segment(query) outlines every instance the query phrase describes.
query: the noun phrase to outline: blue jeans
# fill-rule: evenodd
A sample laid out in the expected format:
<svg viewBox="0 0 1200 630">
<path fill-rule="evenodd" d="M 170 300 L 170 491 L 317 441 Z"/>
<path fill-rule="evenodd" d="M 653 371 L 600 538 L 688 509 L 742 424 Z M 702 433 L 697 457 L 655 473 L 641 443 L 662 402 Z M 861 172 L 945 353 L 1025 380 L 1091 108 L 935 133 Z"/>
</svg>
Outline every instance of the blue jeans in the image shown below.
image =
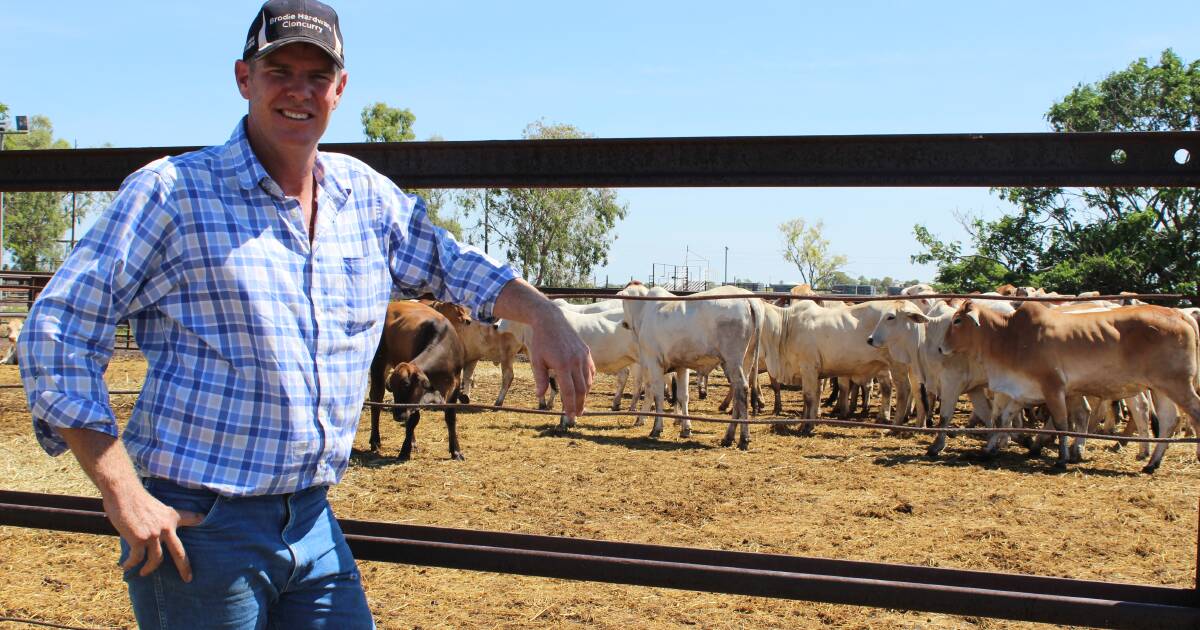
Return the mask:
<svg viewBox="0 0 1200 630">
<path fill-rule="evenodd" d="M 358 629 L 374 627 L 355 562 L 326 498 L 326 487 L 315 487 L 291 494 L 236 498 L 221 497 L 209 491 L 189 489 L 165 480 L 147 479 L 143 482 L 149 492 L 168 506 L 207 515 L 201 524 L 177 530 L 192 567 L 193 581 L 184 584 L 166 548 L 161 566 L 147 577 L 138 576 L 139 566 L 124 572 L 136 618 L 140 628 L 168 629 L 217 628 L 227 629 L 298 628 Z M 128 557 L 129 546 L 121 540 L 121 561 Z"/>
</svg>

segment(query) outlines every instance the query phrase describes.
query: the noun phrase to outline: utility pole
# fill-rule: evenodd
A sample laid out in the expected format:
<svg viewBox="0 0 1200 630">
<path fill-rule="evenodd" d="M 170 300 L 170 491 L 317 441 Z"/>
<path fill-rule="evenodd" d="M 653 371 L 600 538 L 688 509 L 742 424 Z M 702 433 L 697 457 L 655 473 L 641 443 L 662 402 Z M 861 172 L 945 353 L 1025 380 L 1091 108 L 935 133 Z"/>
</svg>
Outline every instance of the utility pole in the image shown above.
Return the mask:
<svg viewBox="0 0 1200 630">
<path fill-rule="evenodd" d="M 725 252 L 724 263 L 724 284 L 728 284 L 728 256 L 729 246 L 724 247 Z"/>
</svg>

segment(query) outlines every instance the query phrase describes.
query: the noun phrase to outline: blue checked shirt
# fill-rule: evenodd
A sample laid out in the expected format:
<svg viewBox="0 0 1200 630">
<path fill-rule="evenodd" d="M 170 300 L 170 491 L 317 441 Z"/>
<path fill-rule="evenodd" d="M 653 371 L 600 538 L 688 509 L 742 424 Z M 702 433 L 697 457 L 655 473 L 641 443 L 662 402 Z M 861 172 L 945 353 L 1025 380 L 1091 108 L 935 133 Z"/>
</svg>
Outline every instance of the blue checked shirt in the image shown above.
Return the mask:
<svg viewBox="0 0 1200 630">
<path fill-rule="evenodd" d="M 392 285 L 468 306 L 485 322 L 502 287 L 515 276 L 512 270 L 428 223 L 425 205 L 361 162 L 342 154 L 320 153 L 316 162 L 318 221 L 311 247 L 298 200 L 285 197 L 250 149 L 242 121 L 226 144 L 156 161 L 127 177 L 114 201 L 50 281 L 31 310 L 19 344 L 20 369 L 39 442 L 53 456 L 67 450 L 56 427 L 93 429 L 116 437 L 118 431 L 103 376 L 112 355 L 116 324 L 128 319 L 149 365 L 145 383 L 122 438 L 139 474 L 232 496 L 284 493 L 338 482 L 346 468 L 367 385 L 367 370 L 375 353 Z"/>
</svg>

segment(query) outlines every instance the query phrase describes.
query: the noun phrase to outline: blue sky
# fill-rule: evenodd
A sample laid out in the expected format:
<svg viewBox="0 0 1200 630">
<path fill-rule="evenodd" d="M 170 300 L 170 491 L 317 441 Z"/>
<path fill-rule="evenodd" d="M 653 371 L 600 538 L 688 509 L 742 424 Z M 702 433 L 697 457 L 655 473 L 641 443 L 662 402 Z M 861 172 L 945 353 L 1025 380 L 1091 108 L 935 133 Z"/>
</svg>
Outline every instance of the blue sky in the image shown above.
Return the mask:
<svg viewBox="0 0 1200 630">
<path fill-rule="evenodd" d="M 340 14 L 350 77 L 346 95 L 324 139 L 329 142 L 362 141 L 359 111 L 376 100 L 414 111 L 418 138 L 437 134 L 448 140 L 515 138 L 534 119 L 569 123 L 600 137 L 1046 131 L 1044 112 L 1079 82 L 1093 82 L 1143 56 L 1153 60 L 1169 46 L 1187 61 L 1200 57 L 1200 14 L 1194 2 L 1013 2 L 868 2 L 844 3 L 762 2 L 461 2 L 342 2 L 332 3 Z M 1 2 L 0 98 L 14 113 L 49 115 L 59 136 L 85 146 L 167 146 L 223 143 L 246 107 L 233 85 L 233 61 L 259 2 Z M 910 264 L 913 223 L 924 223 L 943 236 L 962 238 L 952 213 L 999 214 L 1004 204 L 985 189 L 729 189 L 626 189 L 620 193 L 631 209 L 598 279 L 645 278 L 654 262 L 678 264 L 707 257 L 714 280 L 722 280 L 724 247 L 729 247 L 729 276 L 775 281 L 799 278 L 779 253 L 778 223 L 796 217 L 823 221 L 833 251 L 848 256 L 847 273 L 929 279 L 934 270 Z"/>
</svg>

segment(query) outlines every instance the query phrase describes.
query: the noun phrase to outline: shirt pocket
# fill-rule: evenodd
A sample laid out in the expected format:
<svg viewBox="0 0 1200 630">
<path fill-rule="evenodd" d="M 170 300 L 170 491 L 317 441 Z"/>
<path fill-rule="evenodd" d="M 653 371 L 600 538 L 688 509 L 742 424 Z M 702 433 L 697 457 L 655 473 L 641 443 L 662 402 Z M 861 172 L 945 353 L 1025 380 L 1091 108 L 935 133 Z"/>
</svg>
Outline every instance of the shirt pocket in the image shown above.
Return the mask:
<svg viewBox="0 0 1200 630">
<path fill-rule="evenodd" d="M 379 321 L 385 309 L 380 297 L 382 278 L 385 273 L 382 262 L 368 256 L 347 256 L 342 258 L 342 275 L 344 279 L 344 289 L 342 295 L 346 316 L 344 323 L 346 335 L 351 336 L 372 330 Z"/>
</svg>

